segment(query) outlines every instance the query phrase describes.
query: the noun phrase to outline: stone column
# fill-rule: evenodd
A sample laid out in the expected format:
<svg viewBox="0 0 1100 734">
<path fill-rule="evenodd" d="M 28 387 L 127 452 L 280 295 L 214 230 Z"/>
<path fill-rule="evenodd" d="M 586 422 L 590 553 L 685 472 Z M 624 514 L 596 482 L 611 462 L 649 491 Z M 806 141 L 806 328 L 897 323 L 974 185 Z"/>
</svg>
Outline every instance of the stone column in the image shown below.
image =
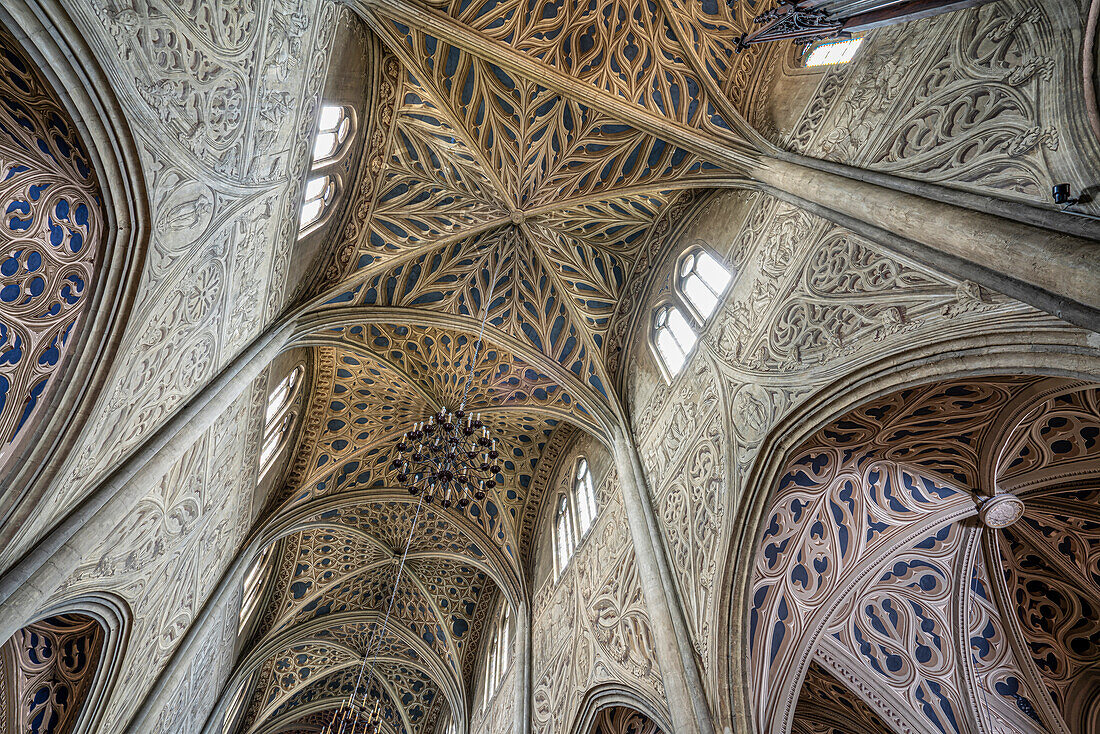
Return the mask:
<svg viewBox="0 0 1100 734">
<path fill-rule="evenodd" d="M 85 557 L 126 517 L 149 490 L 212 425 L 230 404 L 234 402 L 283 348 L 291 333 L 294 322 L 288 321 L 271 327 L 260 335 L 201 390 L 107 475 L 67 516 L 57 523 L 10 569 L 0 576 L 0 640 L 6 639 L 30 621 Z"/>
<path fill-rule="evenodd" d="M 766 192 L 855 231 L 900 253 L 958 278 L 971 280 L 1041 309 L 1073 324 L 1094 330 L 1100 329 L 1100 223 L 1023 204 L 1014 204 L 990 197 L 842 166 L 793 156 L 788 159 L 768 158 L 751 172 Z"/>
<path fill-rule="evenodd" d="M 613 442 L 613 453 L 622 491 L 624 506 L 642 586 L 673 729 L 678 734 L 714 734 L 715 730 L 712 716 L 707 703 L 701 675 L 675 583 L 664 547 L 664 541 L 653 510 L 645 476 L 632 435 L 627 428 L 621 426 Z"/>
<path fill-rule="evenodd" d="M 531 729 L 532 659 L 532 638 L 531 634 L 532 620 L 530 603 L 525 600 L 516 607 L 516 630 L 513 654 L 513 662 L 516 672 L 516 682 L 513 733 L 518 734 L 530 734 Z"/>
</svg>

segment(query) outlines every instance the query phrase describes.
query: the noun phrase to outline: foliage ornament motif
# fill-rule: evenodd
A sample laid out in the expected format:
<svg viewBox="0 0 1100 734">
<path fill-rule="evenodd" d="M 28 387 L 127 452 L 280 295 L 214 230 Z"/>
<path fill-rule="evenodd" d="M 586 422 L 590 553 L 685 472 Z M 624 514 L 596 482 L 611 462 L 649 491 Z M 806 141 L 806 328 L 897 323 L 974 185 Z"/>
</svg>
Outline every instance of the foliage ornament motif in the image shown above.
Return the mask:
<svg viewBox="0 0 1100 734">
<path fill-rule="evenodd" d="M 0 213 L 0 344 L 0 464 L 15 451 L 16 440 L 40 411 L 52 380 L 62 366 L 93 289 L 97 251 L 105 235 L 106 221 L 98 182 L 90 158 L 74 124 L 55 93 L 12 36 L 0 28 Z"/>
</svg>

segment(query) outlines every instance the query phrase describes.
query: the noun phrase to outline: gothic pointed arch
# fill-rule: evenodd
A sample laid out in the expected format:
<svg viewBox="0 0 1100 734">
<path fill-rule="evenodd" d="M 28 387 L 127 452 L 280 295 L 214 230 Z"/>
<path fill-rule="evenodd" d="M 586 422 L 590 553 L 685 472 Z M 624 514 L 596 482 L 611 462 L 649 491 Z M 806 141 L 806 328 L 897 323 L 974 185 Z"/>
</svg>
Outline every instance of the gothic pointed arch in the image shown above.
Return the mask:
<svg viewBox="0 0 1100 734">
<path fill-rule="evenodd" d="M 78 596 L 52 606 L 37 619 L 19 630 L 0 647 L 0 723 L 5 731 L 39 734 L 89 734 L 97 730 L 103 707 L 113 688 L 129 632 L 129 617 L 125 603 L 112 595 L 92 593 Z"/>
<path fill-rule="evenodd" d="M 0 485 L 11 488 L 0 495 L 1 544 L 11 544 L 10 528 L 19 528 L 39 509 L 37 503 L 59 466 L 44 459 L 70 451 L 105 381 L 136 292 L 151 224 L 137 149 L 120 106 L 88 46 L 63 9 L 53 0 L 14 0 L 0 9 L 0 44 L 3 48 L 0 93 L 4 123 L 3 221 L 0 225 L 0 331 L 2 407 L 0 414 Z"/>
<path fill-rule="evenodd" d="M 626 734 L 631 731 L 640 734 L 659 734 L 672 731 L 663 704 L 652 700 L 650 696 L 615 685 L 604 684 L 590 689 L 585 695 L 570 731 L 574 734 Z"/>
<path fill-rule="evenodd" d="M 758 731 L 787 732 L 800 719 L 795 706 L 807 676 L 822 687 L 816 666 L 842 672 L 853 697 L 847 716 L 868 709 L 882 722 L 909 722 L 899 730 L 961 732 L 987 727 L 1080 734 L 1080 717 L 1067 696 L 1072 685 L 1078 700 L 1089 701 L 1100 686 L 1100 651 L 1093 626 L 1100 590 L 1088 569 L 1091 546 L 1099 542 L 1093 499 L 1100 470 L 1100 391 L 1089 382 L 1034 376 L 984 375 L 911 387 L 875 399 L 828 423 L 791 452 L 772 491 L 757 543 L 746 617 L 753 713 Z M 994 458 L 992 489 L 982 492 L 983 459 Z"/>
</svg>

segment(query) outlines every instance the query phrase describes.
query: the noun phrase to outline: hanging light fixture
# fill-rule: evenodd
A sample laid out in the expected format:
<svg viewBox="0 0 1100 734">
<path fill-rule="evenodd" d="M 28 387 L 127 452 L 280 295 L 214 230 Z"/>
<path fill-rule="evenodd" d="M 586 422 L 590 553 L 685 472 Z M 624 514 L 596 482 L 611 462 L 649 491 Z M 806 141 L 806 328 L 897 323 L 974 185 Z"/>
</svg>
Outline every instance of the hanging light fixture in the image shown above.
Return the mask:
<svg viewBox="0 0 1100 734">
<path fill-rule="evenodd" d="M 466 413 L 466 402 L 474 377 L 474 367 L 479 355 L 496 272 L 491 275 L 489 296 L 484 302 L 480 328 L 473 354 L 469 362 L 467 379 L 458 409 L 453 412 L 442 409 L 404 434 L 396 446 L 398 454 L 391 463 L 401 485 L 414 496 L 420 496 L 429 504 L 438 499 L 442 507 L 455 506 L 463 510 L 474 500 L 482 500 L 497 483 L 495 478 L 501 469 L 495 438 L 490 438 L 488 428 L 479 417 Z"/>
<path fill-rule="evenodd" d="M 495 477 L 502 467 L 495 462 L 499 457 L 495 439 L 489 438 L 488 429 L 480 418 L 466 413 L 462 406 L 453 413 L 441 410 L 405 434 L 397 445 L 398 455 L 391 465 L 398 470 L 397 480 L 413 495 L 421 495 L 428 504 L 438 498 L 442 507 L 454 505 L 461 509 L 466 507 L 474 500 L 484 499 L 486 492 L 496 486 Z"/>
</svg>

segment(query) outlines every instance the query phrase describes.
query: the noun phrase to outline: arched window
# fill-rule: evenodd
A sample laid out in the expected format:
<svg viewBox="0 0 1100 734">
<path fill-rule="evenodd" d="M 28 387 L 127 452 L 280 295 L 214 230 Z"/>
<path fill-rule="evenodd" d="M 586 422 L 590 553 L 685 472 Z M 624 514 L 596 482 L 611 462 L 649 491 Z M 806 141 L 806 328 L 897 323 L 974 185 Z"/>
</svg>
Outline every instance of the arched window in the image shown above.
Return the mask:
<svg viewBox="0 0 1100 734">
<path fill-rule="evenodd" d="M 261 479 L 273 464 L 273 460 L 289 434 L 296 416 L 289 408 L 299 385 L 304 368 L 300 364 L 284 378 L 269 395 L 265 418 L 265 427 L 260 459 Z"/>
<path fill-rule="evenodd" d="M 662 305 L 655 313 L 653 323 L 654 344 L 669 378 L 678 374 L 684 365 L 687 357 L 697 340 L 697 336 L 678 307 L 671 305 Z"/>
<path fill-rule="evenodd" d="M 568 497 L 563 494 L 559 498 L 554 520 L 555 532 L 554 536 L 556 567 L 556 577 L 560 575 L 569 562 L 575 548 L 576 542 L 570 510 Z"/>
<path fill-rule="evenodd" d="M 864 39 L 860 37 L 845 39 L 830 39 L 815 42 L 809 45 L 803 55 L 803 66 L 809 68 L 830 65 L 835 65 L 847 63 L 853 59 Z"/>
<path fill-rule="evenodd" d="M 350 136 L 351 128 L 351 119 L 347 107 L 334 105 L 325 105 L 319 116 L 319 127 L 313 150 L 313 167 L 315 168 L 335 158 Z"/>
<path fill-rule="evenodd" d="M 271 547 L 269 546 L 264 549 L 251 568 L 242 585 L 242 598 L 239 615 L 239 631 L 243 631 L 257 608 L 262 595 L 265 568 Z"/>
<path fill-rule="evenodd" d="M 482 703 L 483 708 L 487 706 L 495 695 L 505 674 L 510 658 L 511 622 L 510 609 L 506 604 L 502 606 L 493 630 L 488 651 L 484 695 Z"/>
<path fill-rule="evenodd" d="M 588 531 L 594 522 L 597 512 L 596 499 L 590 469 L 586 459 L 582 457 L 577 463 L 573 486 L 573 500 L 576 508 L 578 535 L 582 538 Z"/>
<path fill-rule="evenodd" d="M 706 251 L 698 248 L 693 250 L 681 260 L 677 282 L 678 289 L 684 299 L 694 310 L 700 321 L 704 321 L 711 316 L 732 279 L 730 272 Z"/>
<path fill-rule="evenodd" d="M 314 177 L 306 185 L 300 220 L 300 235 L 313 225 L 319 222 L 334 197 L 336 189 L 335 177 L 329 175 Z"/>
</svg>

